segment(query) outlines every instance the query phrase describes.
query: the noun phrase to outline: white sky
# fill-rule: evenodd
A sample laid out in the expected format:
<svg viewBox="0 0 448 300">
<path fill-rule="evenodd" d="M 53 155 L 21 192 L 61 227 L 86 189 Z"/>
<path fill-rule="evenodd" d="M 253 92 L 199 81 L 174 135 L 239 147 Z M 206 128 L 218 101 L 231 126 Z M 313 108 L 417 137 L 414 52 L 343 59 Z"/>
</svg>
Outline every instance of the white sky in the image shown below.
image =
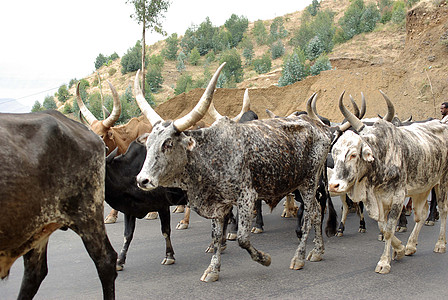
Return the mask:
<svg viewBox="0 0 448 300">
<path fill-rule="evenodd" d="M 14 98 L 26 105 L 32 106 L 36 100 L 42 102 L 46 95 L 53 95 L 62 84 L 66 84 L 73 78 L 81 79 L 95 71 L 94 62 L 99 53 L 106 55 L 116 52 L 120 57 L 141 38 L 141 27 L 130 16 L 133 12 L 133 6 L 124 0 L 82 0 L 72 1 L 50 0 L 33 0 L 11 1 L 5 0 L 0 2 L 0 98 Z M 200 24 L 208 16 L 214 26 L 221 26 L 234 13 L 239 16 L 245 16 L 252 22 L 260 19 L 264 20 L 301 10 L 310 4 L 312 0 L 293 1 L 289 0 L 266 1 L 262 0 L 227 0 L 223 1 L 199 0 L 173 0 L 165 16 L 163 28 L 169 35 L 175 32 L 182 36 L 188 27 Z M 151 44 L 166 37 L 146 31 L 146 43 Z"/>
</svg>

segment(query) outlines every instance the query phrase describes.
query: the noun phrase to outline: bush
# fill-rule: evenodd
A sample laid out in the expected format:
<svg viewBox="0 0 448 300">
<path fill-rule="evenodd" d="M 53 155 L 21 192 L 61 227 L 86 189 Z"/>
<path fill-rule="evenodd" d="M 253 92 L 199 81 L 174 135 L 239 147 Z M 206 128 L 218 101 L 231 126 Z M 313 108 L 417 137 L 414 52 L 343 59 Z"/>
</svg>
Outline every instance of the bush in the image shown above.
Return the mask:
<svg viewBox="0 0 448 300">
<path fill-rule="evenodd" d="M 58 99 L 61 103 L 65 103 L 70 96 L 69 92 L 66 85 L 64 84 L 60 86 L 58 90 Z"/>
<path fill-rule="evenodd" d="M 210 64 L 211 63 L 215 61 L 215 52 L 212 50 L 210 51 L 205 55 L 206 63 Z"/>
<path fill-rule="evenodd" d="M 275 59 L 280 57 L 284 55 L 285 51 L 285 48 L 282 41 L 280 40 L 276 41 L 278 42 L 272 44 L 271 47 L 271 53 L 272 59 Z"/>
<path fill-rule="evenodd" d="M 317 14 L 319 7 L 320 9 L 320 4 L 318 0 L 313 0 L 311 6 L 310 4 L 307 8 L 306 6 L 307 11 L 311 14 L 309 15 L 315 16 Z"/>
<path fill-rule="evenodd" d="M 69 89 L 75 84 L 79 81 L 75 78 L 74 78 L 70 80 L 68 86 Z"/>
<path fill-rule="evenodd" d="M 44 109 L 40 103 L 40 102 L 36 100 L 32 107 L 31 112 L 36 112 L 44 110 Z"/>
<path fill-rule="evenodd" d="M 316 75 L 320 74 L 320 72 L 328 70 L 331 70 L 332 67 L 330 62 L 327 56 L 319 56 L 314 63 L 310 68 L 310 74 L 312 75 Z"/>
<path fill-rule="evenodd" d="M 283 24 L 284 22 L 283 17 L 276 17 L 271 24 L 270 29 L 270 38 L 269 36 L 270 42 L 274 42 L 278 40 L 286 37 L 288 33 Z"/>
<path fill-rule="evenodd" d="M 280 77 L 278 82 L 279 86 L 285 86 L 294 83 L 303 79 L 309 75 L 309 69 L 307 65 L 305 65 L 305 56 L 303 51 L 295 51 L 293 54 L 286 58 L 283 64 L 283 68 L 281 77 Z"/>
<path fill-rule="evenodd" d="M 242 65 L 241 58 L 236 49 L 234 48 L 235 49 L 230 49 L 222 53 L 220 60 L 220 64 L 226 62 L 226 64 L 222 71 L 222 72 L 228 80 L 232 80 L 236 82 L 237 83 L 242 81 L 243 75 L 243 70 Z"/>
<path fill-rule="evenodd" d="M 107 59 L 104 55 L 100 53 L 97 57 L 95 61 L 95 68 L 96 70 L 103 66 L 107 61 Z"/>
<path fill-rule="evenodd" d="M 174 33 L 164 41 L 166 42 L 165 47 L 162 52 L 165 58 L 172 61 L 176 60 L 179 47 L 179 42 L 178 38 L 177 33 Z"/>
<path fill-rule="evenodd" d="M 114 68 L 110 68 L 108 71 L 109 76 L 113 76 L 116 72 L 117 70 Z"/>
<path fill-rule="evenodd" d="M 64 114 L 68 114 L 73 112 L 73 108 L 71 104 L 70 106 L 70 103 L 66 102 L 63 108 L 63 112 Z"/>
<path fill-rule="evenodd" d="M 306 57 L 310 60 L 314 60 L 321 55 L 325 51 L 323 43 L 320 40 L 316 35 L 313 39 L 311 39 L 306 49 Z"/>
<path fill-rule="evenodd" d="M 53 96 L 46 96 L 44 99 L 43 103 L 42 105 L 44 109 L 57 109 L 57 107 Z"/>
<path fill-rule="evenodd" d="M 375 27 L 377 22 L 380 21 L 381 17 L 380 18 L 380 13 L 375 3 L 370 3 L 367 7 L 363 12 L 361 16 L 360 23 L 360 31 L 363 32 L 369 32 L 373 31 Z"/>
<path fill-rule="evenodd" d="M 269 53 L 265 53 L 261 58 L 258 58 L 254 60 L 252 64 L 255 71 L 259 74 L 261 74 L 269 72 L 271 69 L 271 59 Z"/>
<path fill-rule="evenodd" d="M 122 56 L 121 63 L 122 67 L 121 71 L 123 75 L 127 73 L 132 72 L 139 70 L 142 66 L 141 62 L 142 48 L 140 41 L 137 41 L 135 46 L 132 48 L 128 49 L 126 54 Z M 145 66 L 146 66 L 148 62 L 146 57 L 145 60 Z"/>
<path fill-rule="evenodd" d="M 189 60 L 190 64 L 195 66 L 198 65 L 200 57 L 200 55 L 198 50 L 196 47 L 192 49 L 189 55 Z"/>
<path fill-rule="evenodd" d="M 252 61 L 253 55 L 254 57 L 254 52 L 252 43 L 248 44 L 244 47 L 242 54 L 245 59 L 245 63 L 246 65 L 250 65 Z"/>
<path fill-rule="evenodd" d="M 268 35 L 264 24 L 262 20 L 258 20 L 254 22 L 254 26 L 252 30 L 252 34 L 255 36 L 255 39 L 258 45 L 263 45 L 267 44 L 268 40 Z"/>
<path fill-rule="evenodd" d="M 360 29 L 360 22 L 364 9 L 364 4 L 363 0 L 354 0 L 350 5 L 345 12 L 343 17 L 338 21 L 343 31 L 345 41 L 349 40 L 361 32 Z"/>
<path fill-rule="evenodd" d="M 230 43 L 230 47 L 236 47 L 241 40 L 243 39 L 243 35 L 246 30 L 247 30 L 248 26 L 248 20 L 246 17 L 242 16 L 238 17 L 236 14 L 232 14 L 230 18 L 226 21 L 224 25 L 231 35 Z"/>
<path fill-rule="evenodd" d="M 192 76 L 189 74 L 182 74 L 178 79 L 176 83 L 175 94 L 176 95 L 178 95 L 182 93 L 190 91 L 192 89 L 193 83 Z"/>
<path fill-rule="evenodd" d="M 393 23 L 397 24 L 401 24 L 405 21 L 406 15 L 406 10 L 405 3 L 402 1 L 395 1 L 393 5 L 391 20 Z"/>
<path fill-rule="evenodd" d="M 162 69 L 157 67 L 152 67 L 150 63 L 150 65 L 145 78 L 147 86 L 148 86 L 151 93 L 155 93 L 159 91 L 162 87 L 162 85 L 164 81 L 162 74 Z"/>
<path fill-rule="evenodd" d="M 114 53 L 110 55 L 108 59 L 109 61 L 113 61 L 119 58 L 119 56 L 115 51 Z"/>
<path fill-rule="evenodd" d="M 185 64 L 184 62 L 186 58 L 186 56 L 182 50 L 177 57 L 177 62 L 176 67 L 178 71 L 178 72 L 182 73 L 185 69 Z"/>
</svg>

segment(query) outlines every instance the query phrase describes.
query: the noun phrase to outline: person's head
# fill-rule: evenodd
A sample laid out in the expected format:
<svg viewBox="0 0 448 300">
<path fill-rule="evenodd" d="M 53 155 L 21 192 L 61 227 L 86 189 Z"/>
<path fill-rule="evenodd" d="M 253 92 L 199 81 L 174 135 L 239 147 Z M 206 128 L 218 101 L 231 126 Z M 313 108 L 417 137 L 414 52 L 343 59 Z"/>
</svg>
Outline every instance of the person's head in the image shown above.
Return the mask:
<svg viewBox="0 0 448 300">
<path fill-rule="evenodd" d="M 448 113 L 448 102 L 443 102 L 441 105 L 440 111 L 441 111 L 442 116 L 446 116 Z"/>
</svg>

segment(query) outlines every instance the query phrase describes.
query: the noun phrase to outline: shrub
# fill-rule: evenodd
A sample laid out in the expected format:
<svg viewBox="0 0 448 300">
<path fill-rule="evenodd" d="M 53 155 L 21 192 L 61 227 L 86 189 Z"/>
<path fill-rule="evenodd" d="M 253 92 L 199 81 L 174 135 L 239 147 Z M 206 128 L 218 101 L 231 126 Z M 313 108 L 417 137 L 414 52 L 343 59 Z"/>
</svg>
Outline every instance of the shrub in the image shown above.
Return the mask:
<svg viewBox="0 0 448 300">
<path fill-rule="evenodd" d="M 192 49 L 189 55 L 189 60 L 190 64 L 195 66 L 199 63 L 200 55 L 198 50 L 196 47 Z"/>
<path fill-rule="evenodd" d="M 303 51 L 295 51 L 293 54 L 286 58 L 283 64 L 283 68 L 281 77 L 280 77 L 278 82 L 279 86 L 285 86 L 294 83 L 303 79 L 308 76 L 309 72 L 308 67 L 305 63 L 305 56 Z"/>
<path fill-rule="evenodd" d="M 122 56 L 121 63 L 122 67 L 121 71 L 123 75 L 127 73 L 136 71 L 142 67 L 141 60 L 142 56 L 142 47 L 140 43 L 140 41 L 137 41 L 135 46 L 132 48 L 128 49 L 126 54 Z M 146 66 L 148 62 L 146 57 L 145 60 L 145 66 Z"/>
<path fill-rule="evenodd" d="M 57 109 L 57 107 L 53 96 L 46 96 L 44 99 L 43 103 L 42 105 L 44 109 Z"/>
<path fill-rule="evenodd" d="M 363 12 L 361 16 L 360 23 L 360 31 L 363 32 L 369 32 L 373 31 L 375 27 L 377 22 L 380 21 L 381 17 L 380 18 L 380 13 L 375 3 L 370 3 L 367 7 Z"/>
<path fill-rule="evenodd" d="M 250 65 L 252 61 L 253 55 L 254 57 L 254 52 L 252 43 L 248 44 L 244 47 L 242 54 L 245 59 L 245 63 L 246 65 Z"/>
<path fill-rule="evenodd" d="M 255 71 L 259 74 L 261 74 L 269 72 L 271 69 L 271 59 L 269 53 L 265 53 L 261 58 L 258 58 L 254 60 L 252 64 Z"/>
<path fill-rule="evenodd" d="M 312 39 L 311 39 L 306 49 L 306 57 L 310 60 L 314 60 L 318 57 L 325 51 L 323 43 L 320 41 L 319 37 L 316 36 Z"/>
<path fill-rule="evenodd" d="M 147 72 L 146 77 L 146 83 L 151 93 L 155 93 L 159 91 L 162 87 L 162 85 L 164 81 L 162 74 L 162 69 L 157 67 L 151 67 L 151 65 L 150 65 Z"/>
<path fill-rule="evenodd" d="M 95 61 L 95 68 L 96 70 L 100 68 L 102 66 L 107 62 L 107 58 L 102 54 L 100 53 L 97 57 Z"/>
<path fill-rule="evenodd" d="M 327 56 L 319 56 L 314 63 L 310 68 L 310 74 L 312 75 L 316 75 L 320 74 L 320 72 L 327 70 L 331 70 L 332 67 L 330 62 Z"/>
<path fill-rule="evenodd" d="M 272 59 L 275 59 L 280 57 L 284 55 L 285 51 L 285 48 L 282 41 L 280 40 L 276 41 L 278 42 L 272 44 L 271 47 L 271 53 Z"/>
<path fill-rule="evenodd" d="M 284 23 L 283 17 L 276 17 L 271 24 L 270 29 L 270 41 L 273 42 L 279 39 L 281 39 L 287 36 L 288 32 L 287 31 L 284 27 L 283 23 Z"/>
<path fill-rule="evenodd" d="M 233 80 L 237 83 L 242 81 L 243 75 L 243 70 L 242 65 L 241 58 L 236 49 L 234 48 L 226 51 L 222 53 L 220 60 L 220 64 L 226 62 L 226 64 L 222 71 L 222 72 L 226 77 L 229 80 Z"/>
<path fill-rule="evenodd" d="M 243 35 L 246 30 L 247 30 L 248 26 L 248 20 L 246 17 L 242 16 L 238 17 L 236 14 L 232 14 L 230 18 L 226 21 L 224 25 L 225 27 L 229 32 L 231 36 L 230 43 L 230 47 L 236 47 L 241 40 L 243 39 Z"/>
<path fill-rule="evenodd" d="M 113 76 L 116 72 L 117 70 L 114 68 L 110 68 L 108 71 L 109 76 Z"/>
<path fill-rule="evenodd" d="M 252 30 L 252 32 L 258 45 L 263 45 L 267 44 L 268 40 L 268 35 L 264 24 L 262 20 L 258 20 L 254 22 L 254 26 Z"/>
<path fill-rule="evenodd" d="M 187 92 L 192 89 L 193 83 L 192 76 L 189 74 L 182 74 L 178 79 L 176 83 L 175 94 L 176 95 L 178 95 L 182 93 Z"/>
<path fill-rule="evenodd" d="M 178 71 L 178 72 L 182 73 L 185 69 L 185 64 L 184 62 L 186 58 L 186 56 L 182 50 L 177 57 L 177 62 L 176 67 Z"/>
<path fill-rule="evenodd" d="M 115 51 L 114 53 L 110 55 L 108 59 L 109 61 L 113 61 L 119 58 L 119 56 Z"/>
<path fill-rule="evenodd" d="M 400 0 L 401 1 L 395 1 L 393 5 L 391 20 L 392 22 L 396 24 L 400 24 L 404 22 L 406 17 L 406 9 L 405 4 L 404 2 Z"/>
<path fill-rule="evenodd" d="M 205 56 L 206 61 L 209 65 L 210 63 L 215 61 L 215 52 L 212 50 L 208 52 Z"/>
<path fill-rule="evenodd" d="M 343 16 L 339 21 L 339 23 L 343 31 L 345 41 L 350 40 L 354 36 L 360 33 L 360 22 L 362 14 L 364 10 L 364 4 L 363 0 L 354 0 L 350 5 L 345 12 Z"/>
<path fill-rule="evenodd" d="M 66 85 L 64 84 L 60 86 L 58 90 L 58 99 L 61 103 L 65 103 L 70 96 L 69 92 Z"/>
<path fill-rule="evenodd" d="M 177 33 L 174 33 L 164 41 L 166 42 L 165 47 L 162 52 L 165 58 L 172 61 L 176 60 L 179 47 L 179 42 L 178 38 Z"/>
<path fill-rule="evenodd" d="M 66 102 L 64 105 L 63 109 L 63 113 L 66 114 L 72 113 L 73 112 L 73 108 L 71 104 L 70 106 L 70 103 Z"/>
<path fill-rule="evenodd" d="M 32 107 L 31 112 L 36 112 L 44 110 L 44 109 L 40 103 L 40 102 L 36 100 Z"/>
<path fill-rule="evenodd" d="M 317 14 L 319 7 L 320 9 L 320 4 L 318 0 L 313 0 L 311 5 L 310 5 L 306 8 L 309 13 L 313 16 L 315 16 Z"/>
</svg>

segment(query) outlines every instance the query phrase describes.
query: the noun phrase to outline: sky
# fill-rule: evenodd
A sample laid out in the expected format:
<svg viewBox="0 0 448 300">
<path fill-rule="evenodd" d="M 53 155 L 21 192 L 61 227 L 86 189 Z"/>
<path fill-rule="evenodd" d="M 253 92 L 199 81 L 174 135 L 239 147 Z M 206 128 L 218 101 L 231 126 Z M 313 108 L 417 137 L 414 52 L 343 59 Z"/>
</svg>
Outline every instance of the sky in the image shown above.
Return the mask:
<svg viewBox="0 0 448 300">
<path fill-rule="evenodd" d="M 95 72 L 94 64 L 97 56 L 101 53 L 107 56 L 116 52 L 120 57 L 141 38 L 141 26 L 129 16 L 133 13 L 133 6 L 124 0 L 84 0 L 72 1 L 50 0 L 24 0 L 20 1 L 0 1 L 0 98 L 12 98 L 30 107 L 37 101 L 42 103 L 46 95 L 53 95 L 62 84 L 67 84 L 72 78 L 81 79 Z M 198 25 L 208 17 L 214 26 L 221 26 L 233 14 L 247 17 L 250 22 L 270 19 L 300 10 L 311 4 L 312 0 L 293 1 L 289 0 L 266 1 L 262 0 L 230 0 L 222 1 L 200 0 L 172 0 L 163 20 L 163 28 L 169 36 L 173 33 L 183 35 L 186 29 L 194 25 Z M 153 32 L 146 31 L 146 43 L 149 45 L 166 37 Z"/>
</svg>

